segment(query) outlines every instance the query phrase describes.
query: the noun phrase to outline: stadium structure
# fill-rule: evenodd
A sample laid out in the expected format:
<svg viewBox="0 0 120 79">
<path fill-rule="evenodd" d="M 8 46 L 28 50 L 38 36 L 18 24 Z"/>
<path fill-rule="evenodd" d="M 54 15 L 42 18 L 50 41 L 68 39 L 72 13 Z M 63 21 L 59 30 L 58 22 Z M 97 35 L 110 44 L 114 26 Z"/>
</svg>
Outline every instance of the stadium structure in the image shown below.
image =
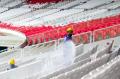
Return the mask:
<svg viewBox="0 0 120 79">
<path fill-rule="evenodd" d="M 0 79 L 120 79 L 120 22 L 120 0 L 0 0 Z M 65 66 L 61 63 L 65 61 L 61 59 L 60 47 L 59 46 L 64 43 L 64 39 L 63 39 L 66 34 L 66 28 L 73 28 L 73 43 L 74 41 L 76 51 L 75 52 L 74 63 L 68 66 Z M 12 58 L 14 58 L 17 66 L 17 68 L 12 69 L 8 70 L 9 65 L 8 61 Z"/>
</svg>

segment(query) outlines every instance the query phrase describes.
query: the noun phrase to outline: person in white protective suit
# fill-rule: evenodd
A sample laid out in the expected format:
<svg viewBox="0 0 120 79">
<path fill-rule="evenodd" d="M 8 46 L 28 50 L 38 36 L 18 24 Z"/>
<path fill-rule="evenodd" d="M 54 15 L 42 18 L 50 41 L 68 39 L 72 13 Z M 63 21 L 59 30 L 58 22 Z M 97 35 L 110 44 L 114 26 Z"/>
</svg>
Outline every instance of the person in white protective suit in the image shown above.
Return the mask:
<svg viewBox="0 0 120 79">
<path fill-rule="evenodd" d="M 65 66 L 69 66 L 70 65 L 74 62 L 75 52 L 75 45 L 72 40 L 73 30 L 72 28 L 68 28 L 67 30 L 67 34 L 64 39 L 63 50 L 63 58 L 64 60 L 63 61 Z"/>
</svg>

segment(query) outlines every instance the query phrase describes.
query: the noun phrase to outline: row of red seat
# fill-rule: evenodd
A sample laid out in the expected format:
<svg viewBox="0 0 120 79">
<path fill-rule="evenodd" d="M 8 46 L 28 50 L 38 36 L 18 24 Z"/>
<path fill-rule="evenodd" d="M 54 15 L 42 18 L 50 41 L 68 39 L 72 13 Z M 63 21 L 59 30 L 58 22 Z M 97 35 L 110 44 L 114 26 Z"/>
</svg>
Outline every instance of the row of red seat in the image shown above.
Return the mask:
<svg viewBox="0 0 120 79">
<path fill-rule="evenodd" d="M 41 37 L 40 38 L 41 41 L 37 41 L 34 43 L 48 41 L 60 38 L 63 38 L 66 34 L 66 29 L 70 27 L 74 29 L 74 34 L 78 34 L 83 33 L 89 31 L 94 31 L 98 29 L 107 28 L 107 27 L 120 24 L 120 15 L 116 15 L 118 16 L 107 17 L 102 19 L 98 19 L 85 22 L 76 23 L 72 23 L 67 25 L 63 27 L 59 27 L 53 28 L 55 29 L 44 33 L 42 36 L 45 36 L 43 37 L 45 38 Z M 120 34 L 115 30 L 119 28 L 119 26 L 115 26 L 114 28 L 109 28 L 111 29 L 104 30 L 99 33 L 101 33 L 103 37 L 100 38 L 104 39 L 108 37 L 105 36 L 109 34 L 110 37 L 114 37 L 118 34 Z M 88 43 L 86 42 L 90 42 L 90 38 L 88 37 L 90 37 L 87 33 L 87 35 L 84 34 L 83 36 L 77 37 L 77 39 L 80 38 L 79 41 L 82 40 L 84 40 L 80 42 Z M 94 32 L 97 34 L 93 34 L 96 36 L 94 36 L 94 40 L 97 41 L 99 37 L 98 36 L 97 32 Z M 34 40 L 35 39 L 36 41 L 36 38 L 32 39 Z"/>
<path fill-rule="evenodd" d="M 66 34 L 66 29 L 70 27 L 73 28 L 74 32 L 74 34 L 78 34 L 90 31 L 92 31 L 103 28 L 107 28 L 107 27 L 115 25 L 120 24 L 120 15 L 116 15 L 116 16 L 107 17 L 93 20 L 88 21 L 84 22 L 73 23 L 63 26 L 56 27 L 50 26 L 38 26 L 34 27 L 30 26 L 27 27 L 23 26 L 18 26 L 20 27 L 11 25 L 10 24 L 2 23 L 0 25 L 1 28 L 4 28 L 12 30 L 19 31 L 23 33 L 27 36 L 28 44 L 28 45 L 35 44 L 40 42 L 44 42 L 57 39 L 59 38 L 63 38 Z M 109 32 L 114 32 L 113 29 Z M 97 39 L 97 35 L 95 36 L 96 37 L 95 40 Z M 96 33 L 97 34 L 97 31 Z"/>
<path fill-rule="evenodd" d="M 120 15 L 117 15 L 117 16 L 102 18 L 104 19 L 98 19 L 85 22 L 76 23 L 72 23 L 67 25 L 63 27 L 57 27 L 56 30 L 52 31 L 51 31 L 44 33 L 44 41 L 47 41 L 55 39 L 62 38 L 66 35 L 66 30 L 69 26 L 70 27 L 74 29 L 74 34 L 78 34 L 83 33 L 89 31 L 93 31 L 98 29 L 107 28 L 107 27 L 115 25 L 120 24 Z M 107 35 L 107 32 L 111 32 L 109 34 L 113 35 L 112 36 L 112 37 L 117 35 L 115 33 L 119 34 L 115 31 L 114 32 L 112 28 L 110 31 L 108 29 L 106 32 Z M 84 35 L 82 36 L 84 41 L 81 42 L 89 42 L 89 36 L 88 35 Z M 104 38 L 105 40 L 105 35 L 103 30 L 102 32 L 104 35 L 103 39 Z M 97 39 L 99 38 L 94 38 L 95 41 L 97 41 Z M 40 42 L 44 42 L 42 41 L 37 41 Z M 119 27 L 118 25 L 117 27 Z M 96 37 L 96 35 L 94 36 Z M 43 39 L 42 37 L 41 39 Z"/>
</svg>

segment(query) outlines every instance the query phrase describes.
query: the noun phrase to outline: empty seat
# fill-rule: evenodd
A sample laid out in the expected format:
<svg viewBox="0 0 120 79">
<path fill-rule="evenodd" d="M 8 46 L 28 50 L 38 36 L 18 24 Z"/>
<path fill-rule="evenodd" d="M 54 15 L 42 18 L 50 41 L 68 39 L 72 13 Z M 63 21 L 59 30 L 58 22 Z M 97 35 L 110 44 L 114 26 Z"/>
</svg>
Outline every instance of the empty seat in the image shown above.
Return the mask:
<svg viewBox="0 0 120 79">
<path fill-rule="evenodd" d="M 0 13 L 6 11 L 4 10 L 8 10 L 8 8 L 0 8 Z"/>
<path fill-rule="evenodd" d="M 92 59 L 97 58 L 103 56 L 105 54 L 109 54 L 111 50 L 112 46 L 112 42 L 111 44 L 102 49 L 98 51 L 90 57 L 94 58 Z"/>
<path fill-rule="evenodd" d="M 1 16 L 0 19 L 4 20 L 12 17 L 20 14 L 25 13 L 31 10 L 29 9 L 17 8 L 19 9 L 13 9 L 8 11 L 1 14 L 0 15 Z M 22 11 L 21 12 L 21 10 L 22 10 Z"/>
<path fill-rule="evenodd" d="M 76 56 L 78 56 L 84 52 L 83 50 L 84 50 L 83 47 L 84 49 L 84 45 L 83 44 L 79 44 L 81 45 L 76 46 Z"/>
<path fill-rule="evenodd" d="M 87 74 L 92 70 L 106 63 L 109 57 L 108 53 L 107 55 L 102 56 L 102 57 L 88 63 L 83 65 L 83 66 L 77 68 L 72 70 L 72 71 L 67 72 L 60 75 L 56 77 L 50 78 L 53 79 L 62 79 L 60 78 L 65 79 L 79 79 L 83 76 Z"/>
<path fill-rule="evenodd" d="M 96 46 L 92 48 L 86 52 L 81 54 L 76 57 L 75 56 L 75 61 L 74 62 L 82 61 L 83 60 L 87 58 L 88 58 L 97 51 L 97 44 Z"/>
<path fill-rule="evenodd" d="M 90 0 L 92 1 L 89 1 L 86 3 L 82 5 L 76 7 L 74 8 L 79 8 L 90 9 L 95 7 L 109 2 L 109 1 L 113 1 L 111 0 L 104 0 L 100 1 L 94 0 Z"/>
<path fill-rule="evenodd" d="M 113 53 L 110 53 L 110 59 L 108 60 L 111 60 L 117 56 L 118 54 L 119 56 L 120 47 L 116 48 L 116 49 L 111 52 Z"/>
<path fill-rule="evenodd" d="M 27 78 L 28 79 L 33 79 L 37 78 L 44 79 L 49 79 L 53 77 L 61 74 L 72 70 L 73 69 L 74 69 L 83 65 L 86 63 L 90 62 L 90 58 L 91 57 L 87 58 L 81 61 L 79 61 L 76 63 L 74 63 L 74 64 L 67 67 L 62 68 L 57 70 L 52 73 L 42 76 L 39 74 L 33 75 Z"/>
<path fill-rule="evenodd" d="M 120 61 L 120 56 L 118 56 L 116 57 L 110 61 L 106 64 L 100 67 L 99 67 L 96 69 L 92 71 L 88 74 L 82 77 L 81 79 L 102 79 L 100 78 L 107 79 L 119 79 L 119 74 L 120 70 L 119 67 L 120 63 L 119 65 Z M 93 72 L 94 72 L 94 73 L 93 74 Z"/>
</svg>

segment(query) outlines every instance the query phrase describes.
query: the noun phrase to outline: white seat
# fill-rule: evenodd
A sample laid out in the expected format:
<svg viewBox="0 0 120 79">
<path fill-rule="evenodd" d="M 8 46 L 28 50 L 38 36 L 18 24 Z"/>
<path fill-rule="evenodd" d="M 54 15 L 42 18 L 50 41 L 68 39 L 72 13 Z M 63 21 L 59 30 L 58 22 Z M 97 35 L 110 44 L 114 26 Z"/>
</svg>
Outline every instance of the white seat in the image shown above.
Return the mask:
<svg viewBox="0 0 120 79">
<path fill-rule="evenodd" d="M 83 11 L 83 9 L 80 9 L 79 12 L 77 12 L 73 14 L 71 14 L 67 16 L 63 16 L 63 17 L 57 17 L 56 19 L 55 17 L 52 16 L 51 14 L 51 18 L 48 15 L 47 18 L 43 21 L 43 24 L 48 23 L 48 25 L 55 24 L 55 25 L 59 25 L 59 24 L 65 24 L 64 21 L 67 21 L 69 23 L 69 22 L 75 22 L 73 18 L 78 18 L 78 20 L 77 21 L 81 22 L 81 21 L 87 21 L 87 20 L 90 20 L 93 19 L 92 16 L 98 15 L 103 13 L 107 11 L 106 9 L 98 10 L 98 9 L 87 11 L 86 12 Z M 56 14 L 59 14 L 59 13 L 56 13 Z M 76 11 L 77 9 L 75 9 Z M 59 15 L 56 15 L 59 16 Z M 49 18 L 49 19 L 48 19 Z M 56 24 L 55 23 L 56 23 Z"/>
<path fill-rule="evenodd" d="M 120 66 L 119 62 L 120 64 L 120 57 L 116 57 L 117 59 L 117 60 L 112 62 L 108 65 L 105 66 L 102 70 L 97 72 L 98 73 L 92 74 L 94 75 L 94 79 L 102 79 L 100 78 L 107 79 L 119 79 Z M 113 60 L 114 60 L 114 59 L 113 58 Z M 92 76 L 91 75 L 91 77 L 92 77 Z"/>
<path fill-rule="evenodd" d="M 119 51 L 120 47 L 116 48 L 110 55 L 110 60 L 111 60 L 117 56 Z"/>
<path fill-rule="evenodd" d="M 5 20 L 8 22 L 12 22 L 13 24 L 17 23 L 17 24 L 21 22 L 26 22 L 30 20 L 32 20 L 32 18 L 38 14 L 44 13 L 45 12 L 49 10 L 47 9 L 40 9 L 40 10 L 28 12 L 22 15 L 20 15 L 10 18 L 12 19 Z M 24 8 L 23 7 L 23 9 L 24 9 Z M 33 15 L 34 15 L 34 16 L 33 17 Z"/>
<path fill-rule="evenodd" d="M 81 44 L 77 46 L 76 47 L 76 57 L 83 53 L 84 51 L 84 46 L 85 45 Z"/>
<path fill-rule="evenodd" d="M 102 57 L 88 63 L 83 65 L 83 66 L 77 68 L 73 70 L 60 75 L 56 77 L 50 78 L 53 79 L 62 79 L 60 78 L 65 79 L 79 79 L 83 76 L 87 74 L 92 70 L 93 70 L 98 67 L 106 63 L 107 61 L 105 60 L 108 60 L 109 56 L 110 55 L 106 55 L 102 56 Z M 100 62 L 100 63 L 99 64 L 99 62 Z"/>
<path fill-rule="evenodd" d="M 91 0 L 86 3 L 82 5 L 75 7 L 76 8 L 86 9 L 90 9 L 103 4 L 105 3 L 109 3 L 108 2 L 113 0 L 98 0 L 100 1 L 96 0 Z"/>
<path fill-rule="evenodd" d="M 29 9 L 17 8 L 19 9 L 13 9 L 8 11 L 1 14 L 0 15 L 1 16 L 0 19 L 4 20 L 12 17 L 20 14 L 25 13 L 31 10 Z"/>
<path fill-rule="evenodd" d="M 80 61 L 79 60 L 76 64 L 75 62 L 74 64 L 67 67 L 66 67 L 59 69 L 52 73 L 45 75 L 41 77 L 41 75 L 40 74 L 34 75 L 31 76 L 26 79 L 33 79 L 37 78 L 44 79 L 49 79 L 53 77 L 61 74 L 66 72 L 71 71 L 71 70 L 81 66 L 88 62 L 90 62 L 90 58 L 87 58 L 87 59 Z"/>
<path fill-rule="evenodd" d="M 3 6 L 5 7 L 12 7 L 17 5 L 21 3 L 22 1 L 17 0 L 15 1 L 14 1 L 6 5 Z"/>
<path fill-rule="evenodd" d="M 77 0 L 73 1 L 67 4 L 60 7 L 58 8 L 62 9 L 65 9 L 78 4 L 80 3 L 80 0 Z"/>
<path fill-rule="evenodd" d="M 0 3 L 0 5 L 4 7 L 3 5 L 8 2 L 10 1 L 8 0 L 1 0 Z"/>
<path fill-rule="evenodd" d="M 8 8 L 0 8 L 0 13 L 6 11 L 4 10 L 8 10 Z"/>
<path fill-rule="evenodd" d="M 105 54 L 109 54 L 110 50 L 111 52 L 111 48 L 112 42 L 111 44 L 98 51 L 90 57 L 93 57 L 93 59 L 96 58 L 103 56 Z"/>
<path fill-rule="evenodd" d="M 109 4 L 101 7 L 99 8 L 105 8 L 110 9 L 114 9 L 120 6 L 120 1 L 116 1 L 114 2 Z"/>
<path fill-rule="evenodd" d="M 113 78 L 118 79 L 119 75 L 118 75 L 120 71 L 119 66 L 120 68 L 120 66 L 117 65 L 120 65 L 119 62 L 120 64 L 120 56 L 118 56 L 116 57 L 105 64 L 99 67 L 92 71 L 88 74 L 84 75 L 81 79 L 94 79 L 92 78 L 97 79 L 102 79 L 100 78 L 107 79 L 115 79 Z"/>
<path fill-rule="evenodd" d="M 75 56 L 75 61 L 73 62 L 77 62 L 85 59 L 88 58 L 97 51 L 97 45 L 95 46 L 86 52 L 81 54 L 76 57 Z"/>
<path fill-rule="evenodd" d="M 54 6 L 50 6 L 47 8 L 52 9 L 53 8 L 54 9 L 58 8 L 71 2 L 69 1 L 62 1 L 64 2 L 59 2 L 59 3 L 52 5 Z"/>
</svg>

